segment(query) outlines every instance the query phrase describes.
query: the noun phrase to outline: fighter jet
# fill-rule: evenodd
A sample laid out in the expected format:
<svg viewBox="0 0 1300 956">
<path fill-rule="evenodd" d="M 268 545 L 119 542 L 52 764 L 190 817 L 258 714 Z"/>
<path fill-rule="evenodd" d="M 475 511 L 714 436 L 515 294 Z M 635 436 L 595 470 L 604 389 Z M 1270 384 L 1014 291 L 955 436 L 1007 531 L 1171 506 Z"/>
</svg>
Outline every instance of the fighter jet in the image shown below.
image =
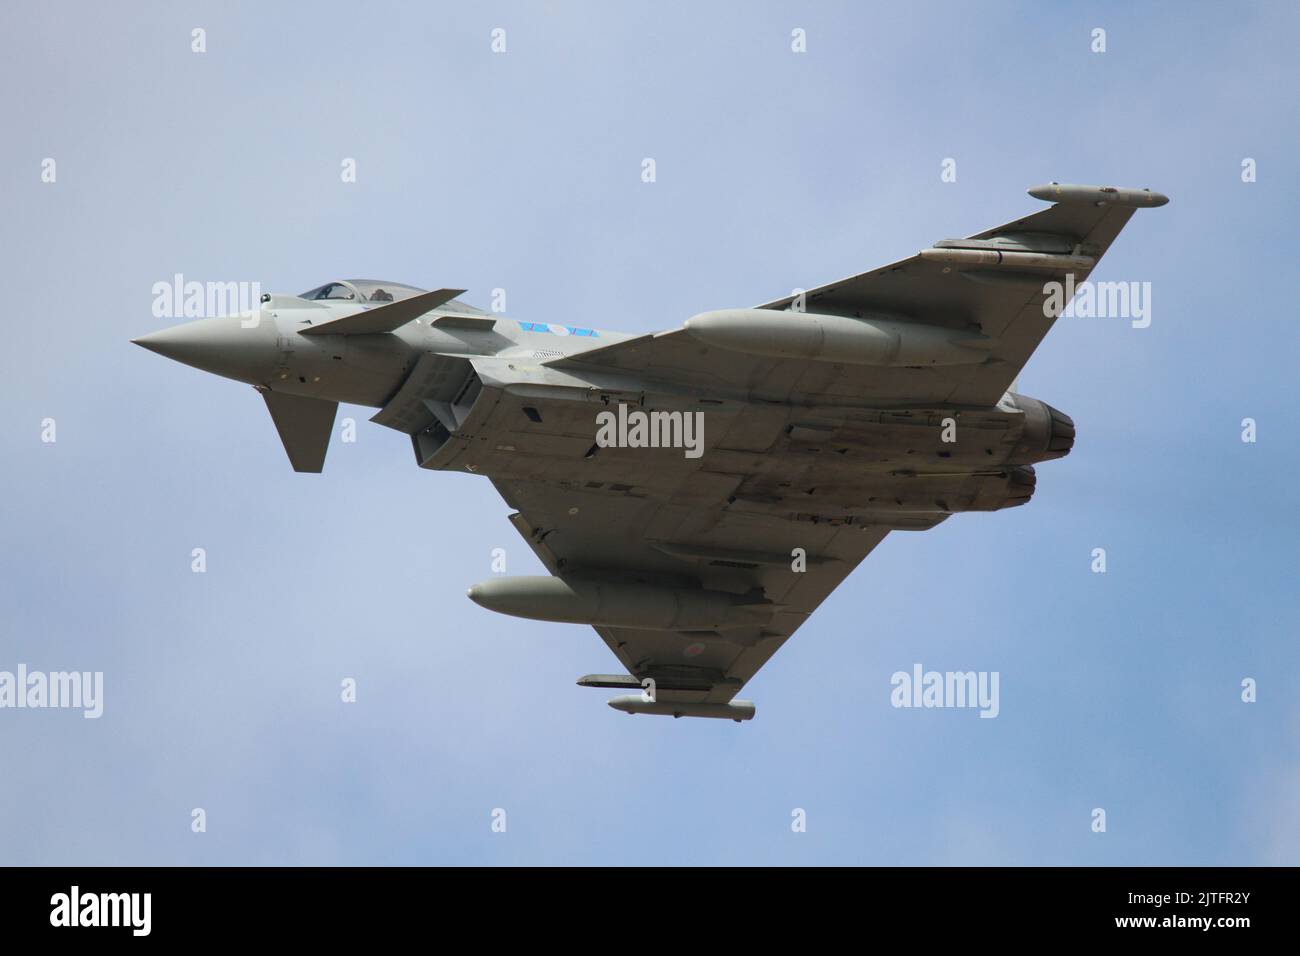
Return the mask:
<svg viewBox="0 0 1300 956">
<path fill-rule="evenodd" d="M 1051 207 L 967 238 L 940 241 L 910 258 L 754 307 L 703 312 L 671 331 L 634 336 L 577 325 L 563 313 L 544 322 L 514 320 L 466 305 L 458 289 L 423 290 L 394 282 L 334 281 L 299 295 L 267 294 L 249 315 L 200 319 L 132 340 L 146 349 L 259 390 L 295 471 L 321 472 L 339 402 L 379 408 L 371 421 L 408 434 L 418 466 L 487 476 L 515 512 L 508 517 L 550 576 L 492 578 L 468 588 L 472 601 L 505 615 L 594 626 L 625 672 L 583 676 L 578 685 L 627 691 L 608 704 L 626 713 L 749 720 L 756 707 L 736 694 L 889 532 L 927 530 L 956 513 L 1023 506 L 1036 490 L 1034 464 L 1068 455 L 1076 436 L 1068 415 L 1009 388 L 1064 306 L 1058 289 L 1084 282 L 1137 208 L 1164 205 L 1168 198 L 1148 190 L 1051 184 L 1028 191 Z"/>
</svg>

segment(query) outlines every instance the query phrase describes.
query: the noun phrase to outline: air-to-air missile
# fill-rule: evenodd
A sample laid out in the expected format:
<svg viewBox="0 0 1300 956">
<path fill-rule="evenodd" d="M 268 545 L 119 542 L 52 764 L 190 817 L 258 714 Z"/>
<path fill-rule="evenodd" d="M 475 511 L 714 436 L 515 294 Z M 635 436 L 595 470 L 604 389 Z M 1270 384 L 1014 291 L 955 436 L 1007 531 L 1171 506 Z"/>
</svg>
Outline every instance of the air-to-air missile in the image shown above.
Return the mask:
<svg viewBox="0 0 1300 956">
<path fill-rule="evenodd" d="M 612 708 L 630 714 L 649 714 L 727 719 L 735 721 L 749 720 L 755 716 L 756 708 L 752 701 L 735 699 L 725 703 L 694 703 L 648 700 L 642 695 L 624 695 L 610 699 L 607 704 Z"/>
</svg>

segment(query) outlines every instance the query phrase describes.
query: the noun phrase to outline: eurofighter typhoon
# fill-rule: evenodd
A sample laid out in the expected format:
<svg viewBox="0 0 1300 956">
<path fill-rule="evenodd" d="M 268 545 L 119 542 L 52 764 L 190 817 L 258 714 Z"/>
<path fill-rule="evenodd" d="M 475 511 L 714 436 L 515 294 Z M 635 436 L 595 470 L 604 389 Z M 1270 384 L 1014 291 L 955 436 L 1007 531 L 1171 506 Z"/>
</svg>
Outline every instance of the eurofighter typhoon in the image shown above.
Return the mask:
<svg viewBox="0 0 1300 956">
<path fill-rule="evenodd" d="M 418 466 L 487 476 L 514 511 L 509 519 L 551 574 L 493 578 L 468 588 L 471 600 L 508 616 L 592 625 L 627 672 L 582 676 L 578 685 L 625 690 L 609 706 L 631 713 L 750 720 L 756 707 L 736 694 L 890 531 L 930 529 L 954 513 L 1023 506 L 1035 491 L 1034 464 L 1068 455 L 1076 432 L 1067 414 L 1009 389 L 1065 304 L 1056 290 L 1085 280 L 1137 208 L 1165 205 L 1166 197 L 1148 190 L 1051 184 L 1028 191 L 1051 207 L 965 239 L 948 239 L 901 261 L 756 307 L 704 312 L 671 331 L 635 336 L 553 322 L 515 321 L 464 304 L 457 289 L 426 291 L 393 282 L 333 281 L 300 295 L 267 294 L 250 314 L 194 320 L 132 341 L 187 365 L 253 385 L 260 392 L 295 471 L 321 472 L 339 402 L 379 408 L 372 421 L 408 434 Z"/>
</svg>

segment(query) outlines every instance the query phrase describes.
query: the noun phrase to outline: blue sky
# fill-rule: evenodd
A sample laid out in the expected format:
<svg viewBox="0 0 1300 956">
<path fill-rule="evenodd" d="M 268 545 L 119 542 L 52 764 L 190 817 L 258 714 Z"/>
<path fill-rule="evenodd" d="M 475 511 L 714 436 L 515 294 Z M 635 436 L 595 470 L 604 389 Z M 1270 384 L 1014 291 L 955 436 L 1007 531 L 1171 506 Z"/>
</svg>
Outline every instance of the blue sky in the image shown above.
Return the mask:
<svg viewBox="0 0 1300 956">
<path fill-rule="evenodd" d="M 0 709 L 0 864 L 692 864 L 1256 864 L 1300 862 L 1296 444 L 1297 7 L 1290 4 L 770 4 L 137 4 L 130 15 L 104 4 L 19 2 L 0 13 L 10 48 L 0 65 L 0 228 L 10 289 L 0 414 L 0 669 L 103 670 L 105 714 Z M 753 304 L 902 258 L 937 239 L 974 233 L 1043 207 L 1023 190 L 1049 180 L 1153 187 L 1173 202 L 1134 217 L 1095 278 L 1152 283 L 1152 326 L 1135 330 L 1123 319 L 1062 319 L 1026 368 L 1019 387 L 1074 416 L 1080 437 L 1070 458 L 1040 466 L 1036 498 L 1024 509 L 957 516 L 929 533 L 891 535 L 744 691 L 760 708 L 752 723 L 625 718 L 573 679 L 617 665 L 590 629 L 496 617 L 463 597 L 504 546 L 512 573 L 540 573 L 486 480 L 417 470 L 403 435 L 359 420 L 357 443 L 332 447 L 324 476 L 294 475 L 255 392 L 133 348 L 127 340 L 154 329 L 151 286 L 176 274 L 295 292 L 341 276 L 377 276 L 427 287 L 461 286 L 478 306 L 503 287 L 512 317 L 637 332 L 672 327 L 701 310 Z M 889 676 L 914 665 L 1001 673 L 1001 715 L 891 708 Z M 357 680 L 357 703 L 339 702 L 342 678 Z M 1258 680 L 1258 702 L 1240 701 L 1244 677 Z M 190 572 L 194 547 L 207 549 L 207 573 Z M 206 29 L 207 53 L 191 53 L 192 28 Z M 1095 547 L 1107 549 L 1107 574 L 1090 572 Z M 656 159 L 657 182 L 640 182 L 642 158 Z M 345 157 L 357 160 L 357 183 L 339 181 Z M 207 811 L 207 833 L 190 832 L 194 807 Z M 792 29 L 806 30 L 807 53 L 790 52 Z M 41 442 L 42 419 L 57 420 L 57 443 Z M 490 832 L 492 809 L 506 809 L 507 832 Z M 1106 29 L 1106 53 L 1089 51 L 1094 27 Z M 1091 832 L 1094 807 L 1107 810 L 1107 833 Z M 957 160 L 957 182 L 940 182 L 943 159 Z M 807 833 L 791 832 L 792 809 L 807 811 Z M 1240 441 L 1245 417 L 1258 422 L 1258 441 Z M 57 160 L 57 182 L 40 181 L 45 157 Z M 507 53 L 489 50 L 496 27 L 506 29 Z M 1257 161 L 1258 182 L 1241 182 L 1245 157 Z"/>
</svg>

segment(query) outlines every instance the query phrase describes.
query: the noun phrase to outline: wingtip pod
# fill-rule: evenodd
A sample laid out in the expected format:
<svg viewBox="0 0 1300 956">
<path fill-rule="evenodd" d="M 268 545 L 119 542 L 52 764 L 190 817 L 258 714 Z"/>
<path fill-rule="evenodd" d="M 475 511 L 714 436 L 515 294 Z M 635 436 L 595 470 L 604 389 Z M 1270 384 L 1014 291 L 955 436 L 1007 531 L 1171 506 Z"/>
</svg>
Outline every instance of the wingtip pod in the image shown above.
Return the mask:
<svg viewBox="0 0 1300 956">
<path fill-rule="evenodd" d="M 641 695 L 624 695 L 610 699 L 607 704 L 612 708 L 630 714 L 650 714 L 667 716 L 730 719 L 738 722 L 753 719 L 757 710 L 751 700 L 734 700 L 724 703 L 691 703 L 676 701 L 647 700 Z"/>
<path fill-rule="evenodd" d="M 1062 203 L 1087 203 L 1101 205 L 1140 207 L 1156 207 L 1165 205 L 1170 201 L 1166 195 L 1146 189 L 1122 188 L 1117 187 L 1064 184 L 1054 182 L 1029 188 L 1028 195 L 1044 201 Z"/>
</svg>

